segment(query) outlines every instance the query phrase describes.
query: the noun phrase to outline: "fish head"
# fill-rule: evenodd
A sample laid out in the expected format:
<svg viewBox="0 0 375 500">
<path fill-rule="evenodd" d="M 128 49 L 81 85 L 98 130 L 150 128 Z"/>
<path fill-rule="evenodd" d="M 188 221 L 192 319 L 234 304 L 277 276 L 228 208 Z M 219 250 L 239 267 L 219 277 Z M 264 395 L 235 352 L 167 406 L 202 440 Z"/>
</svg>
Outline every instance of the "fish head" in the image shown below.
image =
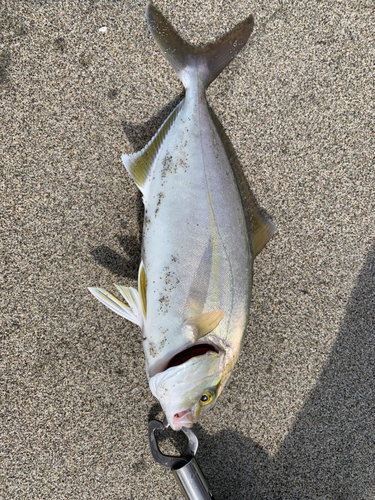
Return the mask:
<svg viewBox="0 0 375 500">
<path fill-rule="evenodd" d="M 150 378 L 149 382 L 151 391 L 159 401 L 166 415 L 168 422 L 172 429 L 179 430 L 183 427 L 190 427 L 198 421 L 199 417 L 214 405 L 226 379 L 225 374 L 226 358 L 225 353 L 209 351 L 204 354 L 192 358 L 177 366 L 172 366 Z"/>
</svg>

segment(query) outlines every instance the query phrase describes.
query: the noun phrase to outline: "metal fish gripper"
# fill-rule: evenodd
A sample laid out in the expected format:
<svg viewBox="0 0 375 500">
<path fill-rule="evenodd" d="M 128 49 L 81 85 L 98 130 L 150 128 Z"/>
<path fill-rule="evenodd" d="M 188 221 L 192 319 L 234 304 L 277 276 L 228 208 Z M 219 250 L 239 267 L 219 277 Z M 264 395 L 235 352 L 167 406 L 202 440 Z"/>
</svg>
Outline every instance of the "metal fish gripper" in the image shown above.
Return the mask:
<svg viewBox="0 0 375 500">
<path fill-rule="evenodd" d="M 157 420 L 150 420 L 148 427 L 148 432 L 151 451 L 153 457 L 156 462 L 163 466 L 171 469 L 184 496 L 188 500 L 215 500 L 208 483 L 195 457 L 198 447 L 198 438 L 191 429 L 184 427 L 181 429 L 188 438 L 188 444 L 181 456 L 171 456 L 163 454 L 160 450 L 158 446 L 155 434 L 155 430 L 164 430 L 169 426 L 165 418 L 163 423 Z"/>
</svg>

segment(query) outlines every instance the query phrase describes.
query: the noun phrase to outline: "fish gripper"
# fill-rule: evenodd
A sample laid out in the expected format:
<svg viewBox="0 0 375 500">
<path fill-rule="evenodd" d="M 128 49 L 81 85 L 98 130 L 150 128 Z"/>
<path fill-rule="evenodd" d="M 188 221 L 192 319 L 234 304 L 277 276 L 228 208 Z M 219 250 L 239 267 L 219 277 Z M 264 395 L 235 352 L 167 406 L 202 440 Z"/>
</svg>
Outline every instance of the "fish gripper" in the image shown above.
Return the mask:
<svg viewBox="0 0 375 500">
<path fill-rule="evenodd" d="M 188 439 L 188 444 L 181 456 L 171 456 L 163 454 L 160 450 L 158 446 L 155 434 L 155 430 L 164 430 L 169 426 L 165 418 L 163 423 L 157 420 L 150 420 L 148 427 L 148 432 L 151 451 L 153 457 L 156 462 L 165 467 L 171 469 L 184 496 L 188 500 L 215 500 L 208 483 L 200 468 L 195 456 L 198 448 L 198 438 L 191 429 L 184 427 L 181 429 Z"/>
</svg>

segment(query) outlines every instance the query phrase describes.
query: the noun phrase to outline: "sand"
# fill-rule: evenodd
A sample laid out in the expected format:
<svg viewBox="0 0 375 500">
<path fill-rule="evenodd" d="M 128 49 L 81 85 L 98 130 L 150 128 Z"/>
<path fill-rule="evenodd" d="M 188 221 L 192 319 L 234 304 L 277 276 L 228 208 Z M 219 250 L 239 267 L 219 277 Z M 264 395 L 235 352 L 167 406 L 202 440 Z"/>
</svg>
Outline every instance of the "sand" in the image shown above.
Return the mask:
<svg viewBox="0 0 375 500">
<path fill-rule="evenodd" d="M 145 21 L 144 2 L 136 1 L 2 1 L 0 14 L 1 188 L 0 239 L 1 326 L 0 331 L 0 499 L 181 499 L 171 472 L 154 463 L 148 447 L 147 422 L 158 410 L 147 384 L 139 329 L 104 308 L 87 292 L 87 286 L 102 286 L 114 291 L 113 283 L 136 286 L 143 207 L 137 189 L 122 166 L 119 155 L 137 150 L 151 137 L 184 89 L 152 40 Z M 210 87 L 207 98 L 226 130 L 259 203 L 277 225 L 276 235 L 256 260 L 250 320 L 240 360 L 218 404 L 195 429 L 200 441 L 198 459 L 217 499 L 285 500 L 304 499 L 375 499 L 375 327 L 374 168 L 373 1 L 263 1 L 213 2 L 164 0 L 156 2 L 185 38 L 196 43 L 210 42 L 253 12 L 256 26 L 250 43 Z"/>
</svg>

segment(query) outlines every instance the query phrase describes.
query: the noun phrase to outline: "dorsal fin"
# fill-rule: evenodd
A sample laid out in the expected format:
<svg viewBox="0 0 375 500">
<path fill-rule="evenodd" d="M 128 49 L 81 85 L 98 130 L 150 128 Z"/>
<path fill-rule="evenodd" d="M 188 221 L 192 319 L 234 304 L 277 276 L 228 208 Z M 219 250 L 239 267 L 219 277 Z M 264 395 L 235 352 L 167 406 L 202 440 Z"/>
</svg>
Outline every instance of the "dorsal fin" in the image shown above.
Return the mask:
<svg viewBox="0 0 375 500">
<path fill-rule="evenodd" d="M 249 204 L 251 211 L 250 215 L 252 224 L 252 235 L 251 237 L 254 255 L 255 258 L 266 245 L 273 235 L 276 229 L 276 227 L 273 222 L 266 218 L 259 210 L 251 196 L 251 206 L 249 202 Z M 248 191 L 250 194 L 252 193 Z"/>
<path fill-rule="evenodd" d="M 146 181 L 152 167 L 153 162 L 162 143 L 175 120 L 181 108 L 183 101 L 181 101 L 170 114 L 166 119 L 153 137 L 143 149 L 138 152 L 129 155 L 123 154 L 122 157 L 123 164 L 143 194 Z"/>
</svg>

